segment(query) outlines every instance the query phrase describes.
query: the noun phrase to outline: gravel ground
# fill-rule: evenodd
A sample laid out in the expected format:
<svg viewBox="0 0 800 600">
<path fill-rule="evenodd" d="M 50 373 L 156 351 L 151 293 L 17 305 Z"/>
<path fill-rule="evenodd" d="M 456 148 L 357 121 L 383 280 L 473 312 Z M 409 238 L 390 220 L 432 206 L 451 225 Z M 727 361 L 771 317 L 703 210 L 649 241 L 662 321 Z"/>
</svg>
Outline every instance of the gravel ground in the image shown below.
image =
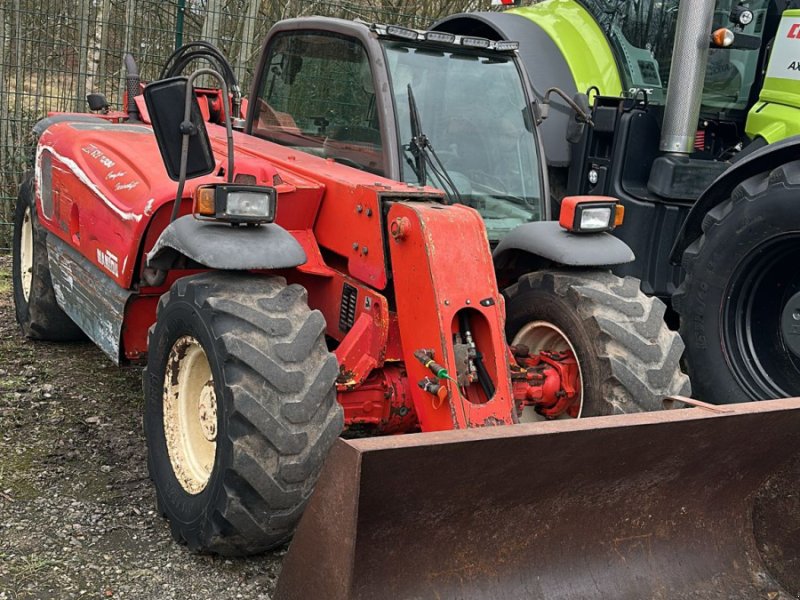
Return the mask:
<svg viewBox="0 0 800 600">
<path fill-rule="evenodd" d="M 268 599 L 275 583 L 285 549 L 264 556 L 234 560 L 192 554 L 172 540 L 166 521 L 156 513 L 154 492 L 147 476 L 144 439 L 141 424 L 142 402 L 139 369 L 118 369 L 89 342 L 68 344 L 34 343 L 21 336 L 15 320 L 11 291 L 10 256 L 0 254 L 0 491 L 0 600 L 96 598 L 141 599 Z"/>
</svg>

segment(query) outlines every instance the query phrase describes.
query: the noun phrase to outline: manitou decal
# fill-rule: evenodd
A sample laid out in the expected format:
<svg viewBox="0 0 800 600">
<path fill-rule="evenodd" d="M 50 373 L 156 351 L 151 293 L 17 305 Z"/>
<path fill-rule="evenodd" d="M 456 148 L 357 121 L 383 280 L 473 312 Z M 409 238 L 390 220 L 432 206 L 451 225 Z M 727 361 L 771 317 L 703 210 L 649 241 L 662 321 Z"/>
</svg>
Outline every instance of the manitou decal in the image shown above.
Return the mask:
<svg viewBox="0 0 800 600">
<path fill-rule="evenodd" d="M 108 250 L 97 249 L 96 254 L 98 263 L 104 267 L 117 278 L 119 273 L 118 260 L 117 256 Z"/>
</svg>

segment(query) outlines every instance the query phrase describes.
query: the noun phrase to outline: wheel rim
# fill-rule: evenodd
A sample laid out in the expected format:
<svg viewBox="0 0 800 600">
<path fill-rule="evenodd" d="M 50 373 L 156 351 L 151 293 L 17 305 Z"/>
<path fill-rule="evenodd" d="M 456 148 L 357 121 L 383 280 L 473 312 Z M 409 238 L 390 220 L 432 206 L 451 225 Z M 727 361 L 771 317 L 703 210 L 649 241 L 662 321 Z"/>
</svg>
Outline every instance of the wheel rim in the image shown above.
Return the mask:
<svg viewBox="0 0 800 600">
<path fill-rule="evenodd" d="M 190 494 L 200 493 L 207 485 L 212 473 L 216 453 L 217 421 L 217 403 L 212 374 L 206 354 L 199 342 L 191 336 L 183 336 L 175 342 L 168 357 L 163 394 L 163 413 L 166 444 L 173 471 L 181 486 Z"/>
<path fill-rule="evenodd" d="M 800 297 L 800 273 L 796 258 L 800 249 L 800 233 L 775 237 L 762 244 L 747 256 L 737 267 L 732 276 L 723 301 L 723 324 L 722 339 L 725 358 L 738 383 L 745 389 L 749 397 L 754 400 L 792 396 L 800 392 L 800 354 L 790 348 L 798 348 L 787 323 L 782 326 L 782 322 L 795 320 L 800 326 L 800 312 L 792 309 Z"/>
<path fill-rule="evenodd" d="M 576 418 L 581 418 L 583 407 L 583 390 L 582 367 L 575 349 L 568 337 L 561 329 L 552 323 L 545 321 L 532 321 L 521 328 L 512 341 L 512 345 L 523 345 L 527 346 L 531 355 L 535 355 L 544 350 L 551 352 L 571 351 L 578 366 L 578 413 Z M 524 422 L 548 420 L 536 412 L 533 406 L 525 406 L 520 420 Z M 558 419 L 568 419 L 573 418 L 564 412 Z"/>
<path fill-rule="evenodd" d="M 21 230 L 19 255 L 20 267 L 20 275 L 21 279 L 23 296 L 26 302 L 29 301 L 31 293 L 33 269 L 33 233 L 31 207 L 29 207 L 25 210 Z"/>
</svg>

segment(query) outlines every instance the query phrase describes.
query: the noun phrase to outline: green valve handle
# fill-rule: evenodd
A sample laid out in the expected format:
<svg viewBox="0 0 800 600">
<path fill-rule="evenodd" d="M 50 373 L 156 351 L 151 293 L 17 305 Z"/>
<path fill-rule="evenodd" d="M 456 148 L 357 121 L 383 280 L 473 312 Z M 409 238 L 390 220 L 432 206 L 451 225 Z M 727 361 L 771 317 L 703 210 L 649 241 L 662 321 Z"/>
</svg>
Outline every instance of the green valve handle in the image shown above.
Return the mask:
<svg viewBox="0 0 800 600">
<path fill-rule="evenodd" d="M 442 365 L 436 362 L 431 358 L 432 354 L 432 351 L 427 351 L 419 350 L 415 352 L 415 357 L 439 379 L 447 379 L 451 381 L 455 381 L 449 374 L 446 368 Z"/>
</svg>

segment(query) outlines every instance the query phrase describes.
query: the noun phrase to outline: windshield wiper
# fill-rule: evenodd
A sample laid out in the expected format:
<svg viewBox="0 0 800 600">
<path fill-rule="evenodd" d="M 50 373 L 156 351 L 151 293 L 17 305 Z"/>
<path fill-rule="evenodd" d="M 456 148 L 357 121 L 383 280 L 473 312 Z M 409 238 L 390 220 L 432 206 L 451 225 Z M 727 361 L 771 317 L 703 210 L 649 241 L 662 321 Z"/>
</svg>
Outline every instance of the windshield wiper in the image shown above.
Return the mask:
<svg viewBox="0 0 800 600">
<path fill-rule="evenodd" d="M 424 186 L 427 181 L 427 169 L 435 176 L 446 195 L 450 203 L 462 203 L 460 193 L 448 173 L 429 140 L 422 130 L 421 122 L 411 84 L 407 85 L 410 117 L 411 141 L 404 149 L 410 152 L 414 158 L 414 164 L 407 158 L 408 163 L 414 170 L 419 182 Z"/>
</svg>

